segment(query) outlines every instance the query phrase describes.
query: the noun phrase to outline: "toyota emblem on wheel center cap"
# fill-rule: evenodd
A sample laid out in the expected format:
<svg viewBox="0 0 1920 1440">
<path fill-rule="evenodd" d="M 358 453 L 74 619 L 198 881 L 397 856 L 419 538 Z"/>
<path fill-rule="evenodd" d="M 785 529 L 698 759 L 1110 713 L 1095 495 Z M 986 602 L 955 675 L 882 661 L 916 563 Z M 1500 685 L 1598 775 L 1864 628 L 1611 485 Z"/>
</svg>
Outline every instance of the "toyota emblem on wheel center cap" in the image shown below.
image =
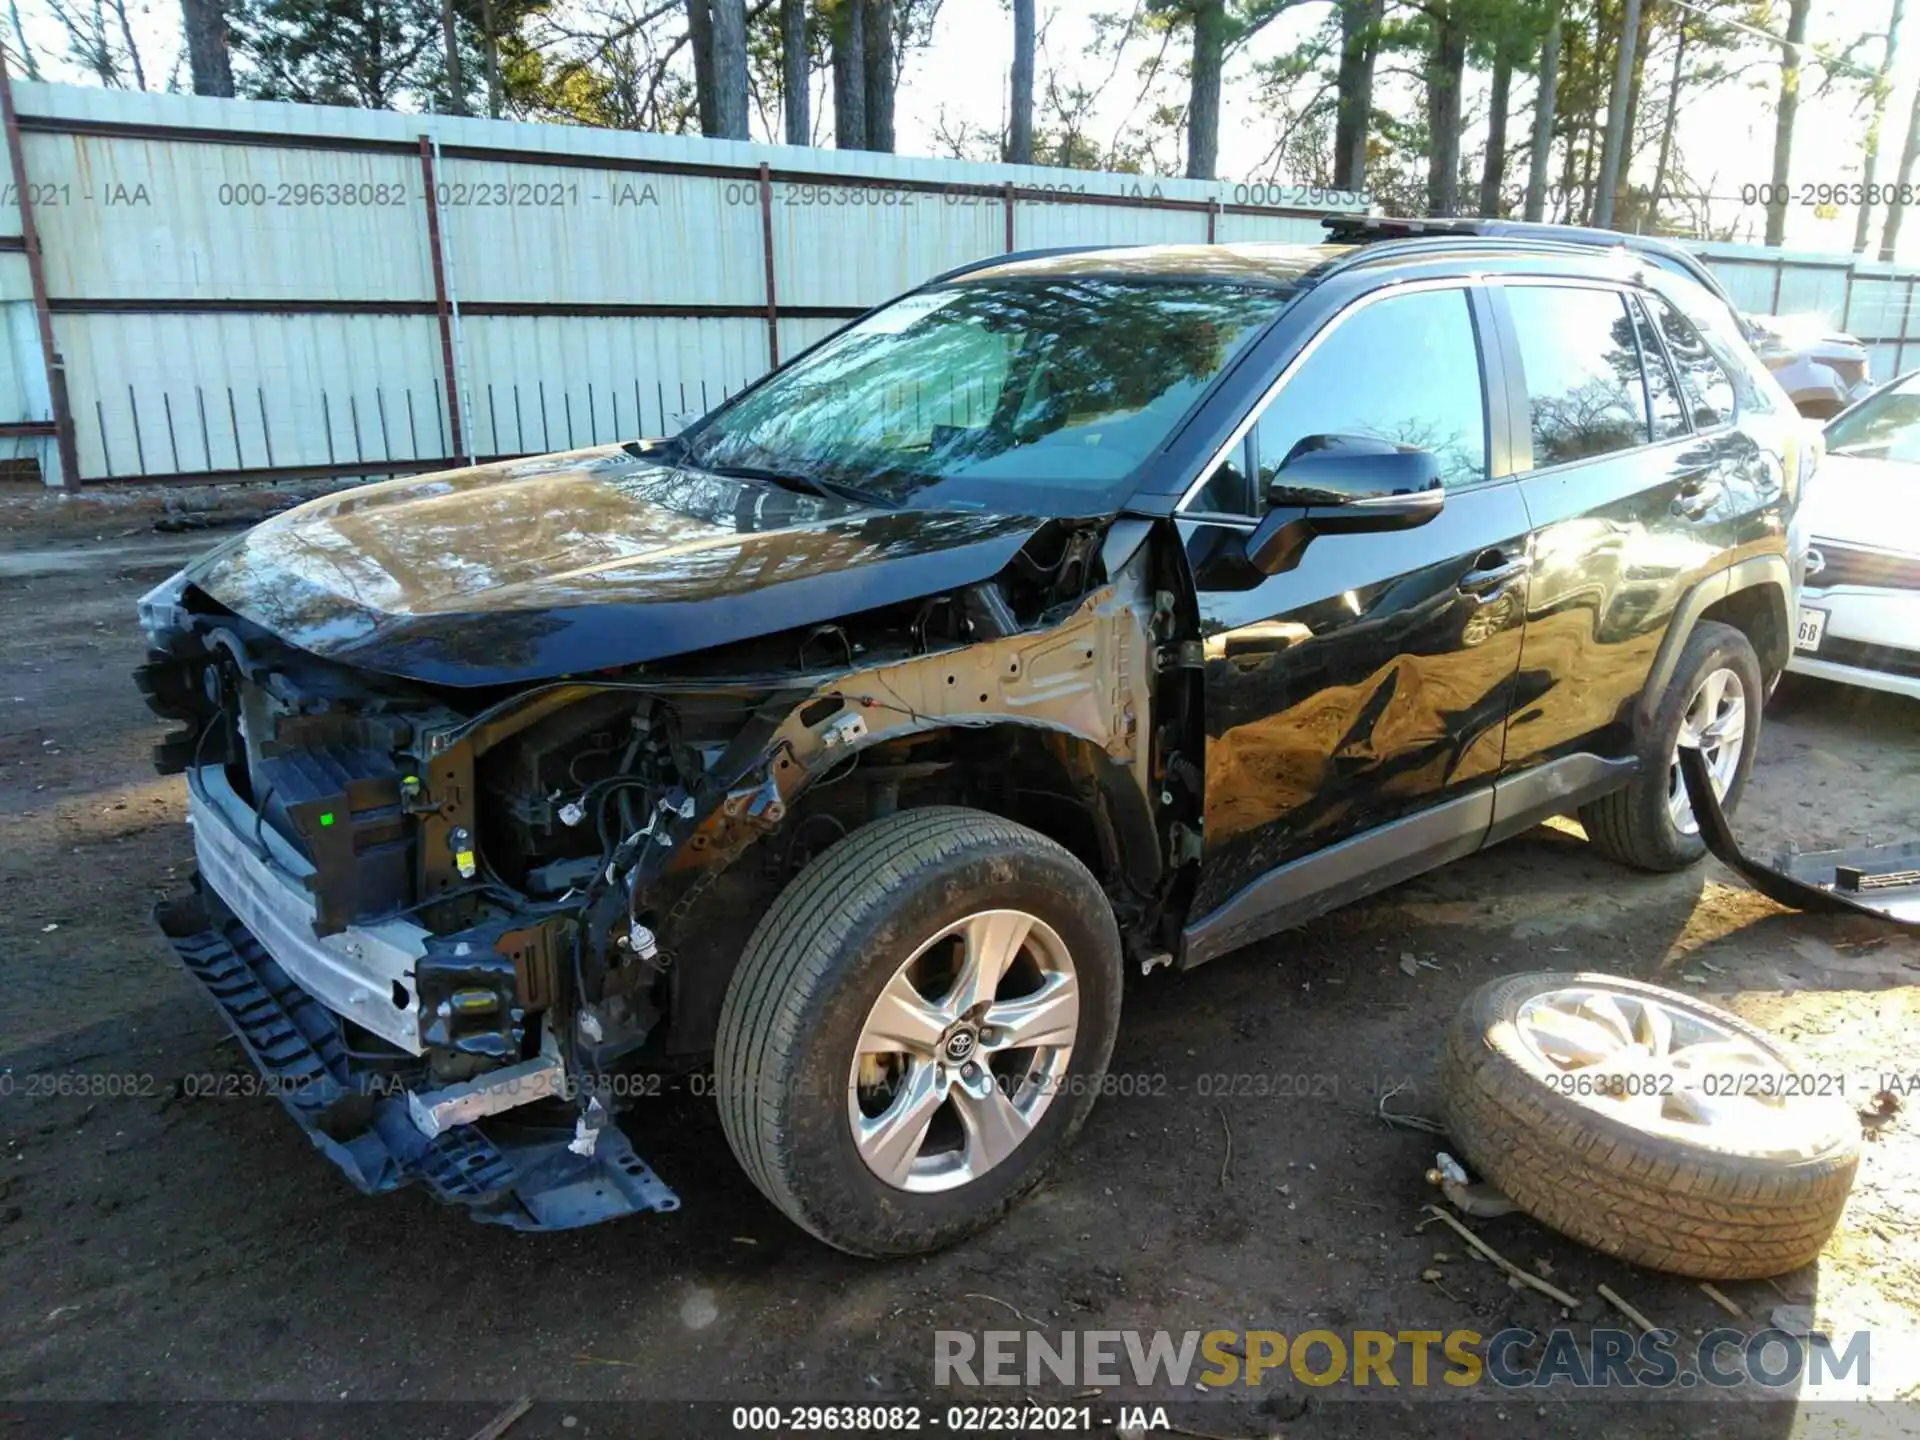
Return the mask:
<svg viewBox="0 0 1920 1440">
<path fill-rule="evenodd" d="M 971 1059 L 976 1048 L 977 1038 L 974 1032 L 968 1029 L 958 1029 L 949 1034 L 943 1044 L 943 1052 L 948 1063 L 961 1064 Z"/>
</svg>

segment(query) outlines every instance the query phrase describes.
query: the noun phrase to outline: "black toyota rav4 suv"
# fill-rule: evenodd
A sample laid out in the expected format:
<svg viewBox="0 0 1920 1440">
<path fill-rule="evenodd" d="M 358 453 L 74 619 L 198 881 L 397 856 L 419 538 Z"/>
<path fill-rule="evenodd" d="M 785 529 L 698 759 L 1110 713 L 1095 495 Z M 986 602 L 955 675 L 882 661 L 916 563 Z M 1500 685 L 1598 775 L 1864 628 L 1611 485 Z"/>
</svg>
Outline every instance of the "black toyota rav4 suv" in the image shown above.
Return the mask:
<svg viewBox="0 0 1920 1440">
<path fill-rule="evenodd" d="M 142 601 L 152 654 L 139 679 L 157 713 L 184 723 L 157 758 L 187 776 L 199 878 L 158 920 L 314 1143 L 370 1192 L 416 1180 L 492 1222 L 552 1229 L 680 1202 L 635 1151 L 665 1086 L 711 1095 L 751 1182 L 798 1224 L 846 1251 L 889 1256 L 940 1246 L 993 1220 L 1038 1182 L 1093 1106 L 1121 1018 L 1123 968 L 1191 967 L 1562 813 L 1577 813 L 1598 850 L 1643 870 L 1687 866 L 1703 849 L 1673 757 L 1697 744 L 1728 806 L 1737 802 L 1796 612 L 1791 519 L 1814 454 L 1787 402 L 1698 287 L 1625 254 L 1473 236 L 1343 245 L 1154 247 L 1008 255 L 946 275 L 852 323 L 673 437 L 375 484 L 305 504 L 223 544 Z"/>
</svg>

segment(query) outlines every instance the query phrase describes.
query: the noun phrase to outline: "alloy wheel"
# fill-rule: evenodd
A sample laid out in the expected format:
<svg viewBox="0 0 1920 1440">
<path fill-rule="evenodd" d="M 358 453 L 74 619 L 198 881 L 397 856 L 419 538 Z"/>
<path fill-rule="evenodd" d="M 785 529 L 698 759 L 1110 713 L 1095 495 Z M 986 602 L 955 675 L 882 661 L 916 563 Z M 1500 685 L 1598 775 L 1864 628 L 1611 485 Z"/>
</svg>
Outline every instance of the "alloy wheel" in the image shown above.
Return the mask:
<svg viewBox="0 0 1920 1440">
<path fill-rule="evenodd" d="M 1065 1080 L 1079 1024 L 1080 993 L 1071 955 L 1056 931 L 1024 910 L 989 910 L 954 921 L 916 948 L 881 990 L 860 1031 L 848 1087 L 848 1114 L 856 1147 L 869 1169 L 889 1185 L 911 1192 L 935 1192 L 963 1186 L 1006 1161 L 1030 1135 Z"/>
<path fill-rule="evenodd" d="M 1727 1027 L 1701 1011 L 1636 991 L 1615 991 L 1596 985 L 1573 985 L 1536 995 L 1520 1008 L 1514 1025 L 1531 1065 L 1554 1090 L 1650 1135 L 1737 1148 L 1741 1153 L 1793 1159 L 1818 1153 L 1828 1141 L 1825 1103 L 1815 1105 L 1817 1088 L 1767 1045 Z"/>
</svg>

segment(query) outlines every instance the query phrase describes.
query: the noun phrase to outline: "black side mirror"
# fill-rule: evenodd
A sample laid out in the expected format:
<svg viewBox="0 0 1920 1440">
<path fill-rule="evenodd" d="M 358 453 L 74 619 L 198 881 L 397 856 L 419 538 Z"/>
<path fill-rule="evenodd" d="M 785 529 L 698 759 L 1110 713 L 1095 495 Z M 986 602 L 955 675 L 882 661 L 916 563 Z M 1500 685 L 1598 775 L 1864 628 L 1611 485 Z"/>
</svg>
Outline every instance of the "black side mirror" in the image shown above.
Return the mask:
<svg viewBox="0 0 1920 1440">
<path fill-rule="evenodd" d="M 1295 445 L 1274 475 L 1267 491 L 1268 513 L 1246 542 L 1248 560 L 1269 576 L 1294 568 L 1309 541 L 1317 535 L 1371 533 L 1412 528 L 1426 523 L 1442 509 L 1445 491 L 1438 460 L 1431 452 L 1368 437 L 1326 435 L 1306 437 Z"/>
</svg>

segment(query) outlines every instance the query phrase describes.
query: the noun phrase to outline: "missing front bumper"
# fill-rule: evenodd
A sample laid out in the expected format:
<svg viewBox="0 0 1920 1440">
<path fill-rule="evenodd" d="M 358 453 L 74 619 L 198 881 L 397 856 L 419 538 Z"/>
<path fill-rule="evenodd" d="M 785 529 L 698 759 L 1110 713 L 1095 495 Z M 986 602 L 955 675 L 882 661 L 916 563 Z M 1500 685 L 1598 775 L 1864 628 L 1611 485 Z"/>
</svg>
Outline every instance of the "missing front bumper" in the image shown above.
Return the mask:
<svg viewBox="0 0 1920 1440">
<path fill-rule="evenodd" d="M 381 1193 L 419 1181 L 439 1200 L 464 1207 L 476 1219 L 524 1230 L 565 1230 L 645 1211 L 675 1211 L 679 1199 L 638 1156 L 616 1126 L 604 1128 L 590 1157 L 569 1150 L 573 1129 L 498 1119 L 450 1125 L 429 1138 L 410 1115 L 406 1071 L 368 1067 L 350 1054 L 335 1015 L 291 979 L 247 928 L 195 887 L 195 892 L 158 905 L 154 920 L 186 968 L 203 986 L 268 1085 L 316 1147 L 365 1194 Z"/>
</svg>

